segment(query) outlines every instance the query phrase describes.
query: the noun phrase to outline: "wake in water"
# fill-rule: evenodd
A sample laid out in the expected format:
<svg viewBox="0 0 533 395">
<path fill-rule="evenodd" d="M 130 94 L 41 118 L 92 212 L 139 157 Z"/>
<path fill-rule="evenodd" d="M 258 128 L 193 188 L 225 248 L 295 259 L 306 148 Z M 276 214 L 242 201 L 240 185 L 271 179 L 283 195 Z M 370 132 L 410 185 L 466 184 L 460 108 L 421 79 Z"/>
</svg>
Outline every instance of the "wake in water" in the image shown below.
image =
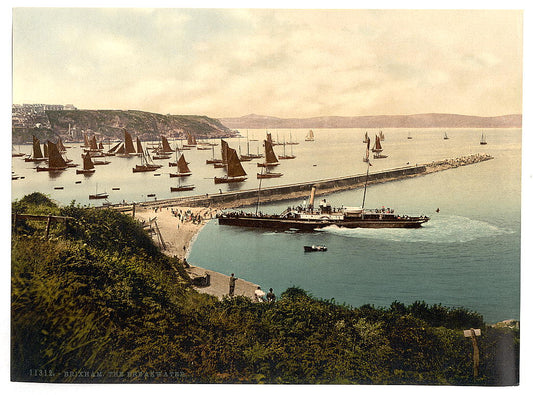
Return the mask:
<svg viewBox="0 0 533 395">
<path fill-rule="evenodd" d="M 390 228 L 380 229 L 356 228 L 352 229 L 333 226 L 315 230 L 340 236 L 358 238 L 378 239 L 399 242 L 417 242 L 440 243 L 448 243 L 467 242 L 482 238 L 514 233 L 514 231 L 501 228 L 483 221 L 475 220 L 466 217 L 458 216 L 439 216 L 433 219 L 421 228 L 415 229 Z"/>
</svg>

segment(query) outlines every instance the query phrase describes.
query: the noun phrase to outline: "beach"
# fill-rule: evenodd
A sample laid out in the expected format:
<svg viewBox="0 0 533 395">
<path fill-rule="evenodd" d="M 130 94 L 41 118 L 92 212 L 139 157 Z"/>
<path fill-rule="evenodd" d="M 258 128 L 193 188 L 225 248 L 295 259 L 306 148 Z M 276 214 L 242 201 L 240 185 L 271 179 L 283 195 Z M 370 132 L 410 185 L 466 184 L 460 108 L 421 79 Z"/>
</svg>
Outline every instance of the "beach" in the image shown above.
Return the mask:
<svg viewBox="0 0 533 395">
<path fill-rule="evenodd" d="M 182 259 L 187 259 L 191 245 L 202 228 L 216 215 L 217 208 L 175 206 L 162 208 L 137 208 L 135 212 L 135 218 L 154 230 L 151 234 L 156 243 L 161 243 L 158 234 L 160 234 L 164 244 L 163 252 L 170 256 L 176 256 Z M 230 273 L 225 274 L 197 266 L 192 262 L 188 262 L 189 266 L 186 271 L 192 278 L 208 274 L 210 278 L 209 286 L 194 286 L 197 291 L 218 297 L 220 299 L 228 295 Z M 258 285 L 240 278 L 236 282 L 234 295 L 240 295 L 253 298 Z M 237 278 L 240 274 L 234 273 Z"/>
</svg>

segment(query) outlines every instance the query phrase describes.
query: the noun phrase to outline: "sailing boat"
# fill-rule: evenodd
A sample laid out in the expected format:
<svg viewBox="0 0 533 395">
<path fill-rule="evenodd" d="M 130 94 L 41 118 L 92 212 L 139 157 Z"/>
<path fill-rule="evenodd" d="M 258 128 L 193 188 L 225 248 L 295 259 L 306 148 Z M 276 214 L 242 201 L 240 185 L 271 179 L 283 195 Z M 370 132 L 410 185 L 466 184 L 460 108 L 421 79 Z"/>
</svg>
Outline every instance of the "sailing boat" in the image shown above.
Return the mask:
<svg viewBox="0 0 533 395">
<path fill-rule="evenodd" d="M 228 147 L 227 152 L 227 168 L 226 166 L 227 175 L 223 177 L 214 177 L 215 184 L 224 183 L 229 183 L 240 182 L 244 181 L 248 177 L 245 177 L 247 174 L 243 168 L 237 155 L 236 150 Z"/>
<path fill-rule="evenodd" d="M 103 192 L 99 193 L 97 192 L 98 186 L 98 184 L 96 184 L 95 190 L 95 194 L 90 194 L 89 197 L 90 200 L 97 199 L 105 199 L 109 196 L 107 192 Z"/>
<path fill-rule="evenodd" d="M 169 159 L 171 157 L 170 153 L 174 152 L 173 151 L 170 147 L 170 146 L 166 137 L 162 136 L 162 147 L 155 150 L 155 154 L 152 158 L 155 160 Z M 137 143 L 139 147 L 140 142 L 138 138 L 137 137 Z"/>
<path fill-rule="evenodd" d="M 120 153 L 120 154 L 116 156 L 127 157 L 134 155 L 143 155 L 143 150 L 139 151 L 141 152 L 136 152 L 131 135 L 131 134 L 124 129 L 124 153 Z"/>
<path fill-rule="evenodd" d="M 486 137 L 485 136 L 483 132 L 481 135 L 480 145 L 487 145 Z"/>
<path fill-rule="evenodd" d="M 385 137 L 382 131 L 380 129 L 379 136 L 379 137 L 381 141 L 385 141 Z"/>
<path fill-rule="evenodd" d="M 147 150 L 141 152 L 141 164 L 136 166 L 135 168 L 132 168 L 133 173 L 140 172 L 145 172 L 154 171 L 159 168 L 163 166 L 157 165 L 152 162 L 149 152 Z"/>
<path fill-rule="evenodd" d="M 195 136 L 191 134 L 191 133 L 187 131 L 187 144 L 182 145 L 185 147 L 191 148 L 196 146 L 197 144 Z"/>
<path fill-rule="evenodd" d="M 175 151 L 171 148 L 167 138 L 165 136 L 161 136 L 162 142 L 162 146 L 161 150 L 158 151 L 159 154 L 163 153 L 165 154 L 169 154 Z"/>
<path fill-rule="evenodd" d="M 206 164 L 217 164 L 222 163 L 222 159 L 215 158 L 215 156 L 214 149 L 215 145 L 211 145 L 212 154 L 212 158 L 210 159 L 206 159 Z"/>
<path fill-rule="evenodd" d="M 39 162 L 44 161 L 47 159 L 43 154 L 40 145 L 40 141 L 35 136 L 31 136 L 33 137 L 33 149 L 32 156 L 24 159 L 25 162 Z"/>
<path fill-rule="evenodd" d="M 82 154 L 83 162 L 83 169 L 78 169 L 76 170 L 76 174 L 84 174 L 89 175 L 94 173 L 95 171 L 94 165 L 90 156 L 89 153 L 85 153 L 87 154 Z"/>
<path fill-rule="evenodd" d="M 444 134 L 444 140 L 448 140 L 449 138 L 446 132 Z"/>
<path fill-rule="evenodd" d="M 67 163 L 61 155 L 58 150 L 56 144 L 55 144 L 47 140 L 48 152 L 48 167 L 36 167 L 37 171 L 61 171 L 67 169 Z"/>
<path fill-rule="evenodd" d="M 18 151 L 15 151 L 15 149 L 12 144 L 12 157 L 21 157 L 25 155 L 24 153 L 20 152 L 20 148 Z"/>
<path fill-rule="evenodd" d="M 308 134 L 306 136 L 305 141 L 315 141 L 314 138 L 314 134 L 313 130 L 309 130 Z"/>
<path fill-rule="evenodd" d="M 283 173 L 281 173 L 271 172 L 269 168 L 267 167 L 265 167 L 261 169 L 261 173 L 257 173 L 257 179 L 277 178 L 283 176 Z M 265 170 L 264 172 L 262 171 Z"/>
<path fill-rule="evenodd" d="M 58 150 L 60 153 L 64 153 L 66 152 L 66 148 L 63 144 L 61 137 L 58 137 L 57 146 Z"/>
<path fill-rule="evenodd" d="M 247 132 L 247 154 L 245 155 L 241 155 L 241 161 L 248 161 L 253 159 L 257 159 L 263 157 L 263 155 L 259 153 L 257 154 L 250 153 L 250 141 L 258 141 L 256 140 L 248 139 L 248 130 Z"/>
<path fill-rule="evenodd" d="M 286 149 L 286 145 L 287 144 L 283 143 L 283 155 L 280 155 L 279 158 L 280 160 L 295 159 L 296 157 L 297 156 L 293 155 L 292 148 L 292 144 L 291 147 L 291 153 L 290 155 L 286 154 L 285 149 Z"/>
<path fill-rule="evenodd" d="M 195 185 L 191 184 L 186 185 L 182 184 L 181 185 L 181 181 L 178 181 L 178 185 L 175 187 L 170 186 L 170 191 L 173 192 L 186 191 L 193 190 L 195 187 Z"/>
<path fill-rule="evenodd" d="M 265 154 L 265 162 L 261 163 L 257 163 L 258 168 L 259 167 L 271 167 L 279 165 L 279 162 L 277 158 L 273 149 L 271 140 L 266 139 L 268 140 L 264 140 Z"/>
<path fill-rule="evenodd" d="M 387 157 L 387 155 L 384 155 L 380 153 L 384 150 L 382 149 L 380 137 L 377 134 L 375 137 L 375 141 L 374 145 L 372 149 L 372 152 L 374 152 L 374 156 L 373 154 L 374 159 L 388 158 Z"/>
<path fill-rule="evenodd" d="M 300 144 L 296 141 L 292 141 L 292 134 L 290 131 L 289 142 L 286 144 L 291 145 L 297 145 Z"/>
<path fill-rule="evenodd" d="M 106 156 L 115 156 L 117 152 L 117 150 L 122 143 L 123 142 L 119 142 L 111 148 L 105 153 L 103 154 Z"/>
<path fill-rule="evenodd" d="M 228 151 L 229 147 L 227 142 L 221 139 L 221 155 L 222 159 L 219 161 L 213 163 L 215 168 L 222 168 L 227 166 L 228 160 Z"/>
<path fill-rule="evenodd" d="M 181 154 L 177 162 L 177 173 L 170 173 L 170 177 L 182 177 L 189 176 L 192 174 L 190 170 L 183 154 Z"/>
<path fill-rule="evenodd" d="M 412 139 L 412 137 L 409 131 L 408 134 L 407 139 Z"/>
<path fill-rule="evenodd" d="M 368 132 L 365 132 L 365 137 L 364 135 L 363 143 L 369 143 L 370 141 L 370 139 L 368 135 Z"/>
</svg>

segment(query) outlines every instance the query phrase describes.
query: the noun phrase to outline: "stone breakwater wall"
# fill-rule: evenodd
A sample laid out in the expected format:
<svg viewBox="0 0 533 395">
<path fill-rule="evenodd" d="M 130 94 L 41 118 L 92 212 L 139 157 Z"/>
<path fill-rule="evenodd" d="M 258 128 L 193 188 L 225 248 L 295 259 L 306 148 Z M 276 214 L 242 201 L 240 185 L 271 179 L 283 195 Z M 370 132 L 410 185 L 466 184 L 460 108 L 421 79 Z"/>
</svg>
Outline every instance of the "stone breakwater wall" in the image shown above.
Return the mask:
<svg viewBox="0 0 533 395">
<path fill-rule="evenodd" d="M 330 179 L 325 179 L 259 189 L 253 189 L 211 194 L 165 199 L 148 202 L 136 203 L 136 207 L 170 207 L 174 206 L 195 207 L 228 208 L 244 207 L 256 204 L 259 199 L 263 203 L 287 200 L 291 200 L 309 197 L 312 186 L 316 186 L 316 196 L 328 194 L 345 190 L 360 188 L 364 187 L 366 181 L 367 185 L 400 180 L 458 167 L 482 162 L 494 158 L 486 154 L 475 154 L 456 158 L 442 160 L 420 165 L 408 166 L 369 173 L 367 180 L 367 173 Z M 132 211 L 133 204 L 106 206 L 123 211 Z"/>
</svg>

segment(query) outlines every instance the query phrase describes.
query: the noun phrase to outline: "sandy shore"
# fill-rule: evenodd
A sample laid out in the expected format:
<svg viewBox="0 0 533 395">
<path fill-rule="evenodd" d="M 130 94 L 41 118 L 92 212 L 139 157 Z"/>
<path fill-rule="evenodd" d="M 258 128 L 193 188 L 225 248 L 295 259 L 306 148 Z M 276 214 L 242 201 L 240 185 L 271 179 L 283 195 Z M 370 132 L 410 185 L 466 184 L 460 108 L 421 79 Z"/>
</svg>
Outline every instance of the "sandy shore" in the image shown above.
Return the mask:
<svg viewBox="0 0 533 395">
<path fill-rule="evenodd" d="M 135 218 L 148 224 L 152 220 L 152 229 L 158 228 L 165 245 L 164 254 L 181 258 L 187 258 L 191 246 L 202 227 L 216 215 L 216 208 L 192 207 L 177 207 L 153 208 L 136 208 Z M 207 273 L 210 277 L 210 286 L 195 287 L 199 292 L 206 293 L 221 298 L 228 295 L 229 289 L 229 277 L 231 273 L 223 274 L 197 266 L 192 262 L 188 262 L 191 267 L 186 269 L 191 277 L 203 276 Z M 242 279 L 237 279 L 235 287 L 235 295 L 242 295 L 253 298 L 258 285 Z M 154 234 L 153 239 L 159 242 L 158 236 Z M 239 273 L 235 273 L 235 277 L 239 277 Z"/>
</svg>

